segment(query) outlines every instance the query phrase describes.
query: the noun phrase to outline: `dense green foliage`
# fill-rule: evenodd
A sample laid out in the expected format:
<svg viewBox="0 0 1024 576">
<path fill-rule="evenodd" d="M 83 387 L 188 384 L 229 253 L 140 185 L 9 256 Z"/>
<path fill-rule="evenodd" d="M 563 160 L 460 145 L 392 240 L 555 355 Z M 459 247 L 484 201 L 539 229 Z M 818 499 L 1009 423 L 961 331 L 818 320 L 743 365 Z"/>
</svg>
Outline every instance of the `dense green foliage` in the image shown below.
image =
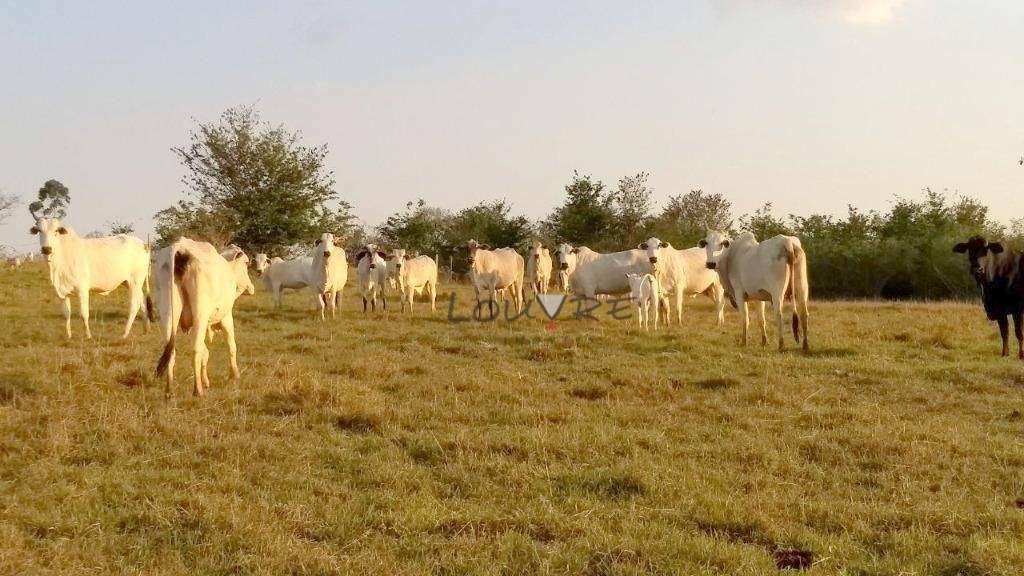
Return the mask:
<svg viewBox="0 0 1024 576">
<path fill-rule="evenodd" d="M 29 204 L 29 211 L 35 216 L 40 216 L 50 218 L 65 218 L 70 201 L 70 195 L 69 190 L 64 184 L 54 179 L 45 182 L 43 186 L 38 190 L 37 196 L 37 200 Z"/>
<path fill-rule="evenodd" d="M 258 113 L 251 106 L 225 110 L 217 123 L 199 123 L 187 145 L 173 150 L 187 171 L 182 180 L 191 196 L 156 214 L 158 241 L 165 243 L 183 235 L 206 240 L 222 245 L 230 241 L 252 251 L 277 252 L 295 243 L 309 243 L 322 232 L 329 231 L 342 238 L 350 234 L 352 227 L 349 205 L 338 199 L 333 174 L 325 168 L 327 145 L 308 147 L 301 143 L 300 135 L 262 121 Z"/>
</svg>

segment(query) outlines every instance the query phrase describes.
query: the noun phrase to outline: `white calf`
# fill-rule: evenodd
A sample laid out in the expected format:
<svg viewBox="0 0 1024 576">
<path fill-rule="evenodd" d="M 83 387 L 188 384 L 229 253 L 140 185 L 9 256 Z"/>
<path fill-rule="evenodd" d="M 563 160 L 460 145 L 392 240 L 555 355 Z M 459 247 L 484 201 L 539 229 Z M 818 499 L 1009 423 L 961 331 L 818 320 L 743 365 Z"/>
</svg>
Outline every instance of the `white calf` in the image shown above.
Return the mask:
<svg viewBox="0 0 1024 576">
<path fill-rule="evenodd" d="M 550 283 L 552 268 L 552 260 L 549 250 L 540 241 L 534 241 L 530 247 L 527 254 L 525 275 L 526 279 L 526 284 L 530 286 L 536 295 L 546 293 Z"/>
<path fill-rule="evenodd" d="M 650 315 L 653 307 L 653 323 L 656 330 L 659 320 L 659 304 L 661 297 L 660 287 L 658 279 L 650 273 L 644 274 L 628 273 L 626 275 L 631 291 L 631 297 L 637 307 L 638 323 L 640 328 L 649 329 L 651 324 Z"/>
<path fill-rule="evenodd" d="M 401 295 L 403 313 L 407 304 L 411 313 L 414 296 L 423 293 L 430 298 L 431 312 L 436 311 L 435 303 L 437 294 L 438 274 L 438 268 L 434 260 L 428 256 L 422 255 L 413 258 L 403 249 L 395 249 L 388 257 L 388 265 L 394 267 L 396 284 Z"/>
<path fill-rule="evenodd" d="M 387 267 L 385 259 L 386 254 L 374 244 L 367 244 L 361 248 L 354 258 L 357 264 L 357 275 L 360 291 L 363 301 L 363 312 L 367 313 L 367 304 L 369 303 L 372 310 L 375 311 L 378 292 L 383 302 L 383 307 L 386 311 L 386 297 L 384 292 L 387 276 Z"/>
</svg>

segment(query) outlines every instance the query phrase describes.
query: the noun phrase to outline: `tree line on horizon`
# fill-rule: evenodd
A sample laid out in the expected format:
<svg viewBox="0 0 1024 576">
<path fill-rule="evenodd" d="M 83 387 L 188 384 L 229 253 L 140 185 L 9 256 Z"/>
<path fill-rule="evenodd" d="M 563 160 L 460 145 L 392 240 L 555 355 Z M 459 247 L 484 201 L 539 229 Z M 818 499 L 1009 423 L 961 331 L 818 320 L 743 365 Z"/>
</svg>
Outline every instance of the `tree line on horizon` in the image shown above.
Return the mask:
<svg viewBox="0 0 1024 576">
<path fill-rule="evenodd" d="M 506 199 L 486 200 L 458 211 L 430 205 L 421 199 L 410 203 L 373 228 L 359 227 L 350 205 L 339 197 L 333 173 L 326 168 L 327 146 L 305 146 L 299 133 L 263 121 L 253 106 L 228 109 L 215 122 L 198 122 L 185 146 L 172 148 L 186 172 L 182 179 L 188 197 L 156 213 L 156 245 L 164 245 L 184 235 L 223 246 L 233 242 L 248 251 L 287 256 L 305 251 L 322 232 L 333 232 L 351 250 L 368 241 L 441 258 L 439 264 L 461 274 L 466 268 L 464 245 L 471 238 L 493 246 L 523 249 L 536 238 L 552 248 L 563 242 L 604 252 L 630 249 L 653 235 L 679 248 L 694 247 L 709 229 L 752 232 L 759 240 L 783 233 L 800 237 L 808 256 L 812 294 L 820 298 L 944 298 L 971 296 L 977 291 L 962 259 L 950 247 L 972 235 L 980 234 L 1024 249 L 1024 219 L 1014 220 L 1008 228 L 990 218 L 988 207 L 971 198 L 925 189 L 920 199 L 897 197 L 889 211 L 862 211 L 851 205 L 844 218 L 821 214 L 777 216 L 770 202 L 750 214 L 734 216 L 731 202 L 721 194 L 695 190 L 671 196 L 661 208 L 656 208 L 646 172 L 627 175 L 611 187 L 587 174 L 573 173 L 560 204 L 538 222 L 516 213 Z M 54 180 L 46 182 L 31 207 L 48 214 L 63 214 L 70 200 L 66 186 Z M 130 224 L 109 223 L 110 233 L 132 232 Z"/>
</svg>

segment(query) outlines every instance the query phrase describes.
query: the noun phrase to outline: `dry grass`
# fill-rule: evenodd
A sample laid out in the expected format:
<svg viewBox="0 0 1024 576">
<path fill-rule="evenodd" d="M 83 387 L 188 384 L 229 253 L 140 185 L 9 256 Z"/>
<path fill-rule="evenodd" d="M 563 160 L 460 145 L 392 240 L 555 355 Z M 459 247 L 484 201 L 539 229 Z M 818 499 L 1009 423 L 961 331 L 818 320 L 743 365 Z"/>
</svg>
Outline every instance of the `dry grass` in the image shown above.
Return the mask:
<svg viewBox="0 0 1024 576">
<path fill-rule="evenodd" d="M 306 292 L 290 295 L 282 312 L 271 311 L 265 293 L 241 301 L 237 311 L 242 380 L 229 382 L 222 339 L 214 343 L 209 397 L 193 399 L 186 362 L 180 362 L 175 397 L 168 402 L 151 374 L 161 347 L 156 332 L 117 339 L 126 296 L 96 297 L 95 341 L 63 340 L 60 308 L 38 265 L 0 277 L 3 361 L 0 365 L 0 574 L 504 574 L 771 574 L 788 567 L 819 574 L 1019 574 L 1024 559 L 1024 363 L 999 358 L 996 332 L 976 305 L 823 303 L 812 306 L 812 354 L 736 347 L 736 314 L 728 314 L 726 329 L 715 328 L 707 303 L 687 301 L 686 327 L 641 334 L 629 323 L 563 320 L 550 332 L 541 320 L 505 325 L 450 324 L 419 307 L 416 318 L 362 316 L 350 287 L 340 319 L 323 324 L 313 320 Z"/>
</svg>

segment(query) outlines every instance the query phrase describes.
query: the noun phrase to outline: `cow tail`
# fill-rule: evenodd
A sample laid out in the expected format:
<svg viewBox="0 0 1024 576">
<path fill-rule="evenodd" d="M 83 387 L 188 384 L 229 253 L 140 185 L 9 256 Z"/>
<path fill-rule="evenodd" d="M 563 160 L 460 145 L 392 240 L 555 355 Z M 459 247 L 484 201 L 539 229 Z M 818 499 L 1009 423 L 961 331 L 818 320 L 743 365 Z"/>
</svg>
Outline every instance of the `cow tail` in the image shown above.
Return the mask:
<svg viewBox="0 0 1024 576">
<path fill-rule="evenodd" d="M 188 252 L 179 252 L 175 246 L 170 257 L 173 269 L 172 274 L 168 274 L 168 286 L 164 287 L 170 304 L 169 317 L 165 321 L 170 323 L 170 329 L 166 336 L 165 346 L 156 368 L 156 375 L 161 377 L 165 374 L 175 349 L 175 338 L 179 326 L 173 309 L 174 293 L 180 289 L 183 278 L 192 259 Z M 181 290 L 180 295 L 183 300 L 189 296 Z"/>
<path fill-rule="evenodd" d="M 804 347 L 807 348 L 807 329 L 809 289 L 806 258 L 806 254 L 798 240 L 789 244 L 787 255 L 790 268 L 790 290 L 793 308 L 792 321 L 792 328 L 794 339 L 799 343 L 801 339 L 801 330 L 803 334 Z"/>
<path fill-rule="evenodd" d="M 153 271 L 147 267 L 147 272 L 143 284 L 144 298 L 147 318 L 152 323 L 157 321 L 154 304 L 152 298 L 151 282 L 150 277 Z M 152 256 L 149 248 L 147 244 L 147 258 L 151 266 L 152 262 Z"/>
</svg>

